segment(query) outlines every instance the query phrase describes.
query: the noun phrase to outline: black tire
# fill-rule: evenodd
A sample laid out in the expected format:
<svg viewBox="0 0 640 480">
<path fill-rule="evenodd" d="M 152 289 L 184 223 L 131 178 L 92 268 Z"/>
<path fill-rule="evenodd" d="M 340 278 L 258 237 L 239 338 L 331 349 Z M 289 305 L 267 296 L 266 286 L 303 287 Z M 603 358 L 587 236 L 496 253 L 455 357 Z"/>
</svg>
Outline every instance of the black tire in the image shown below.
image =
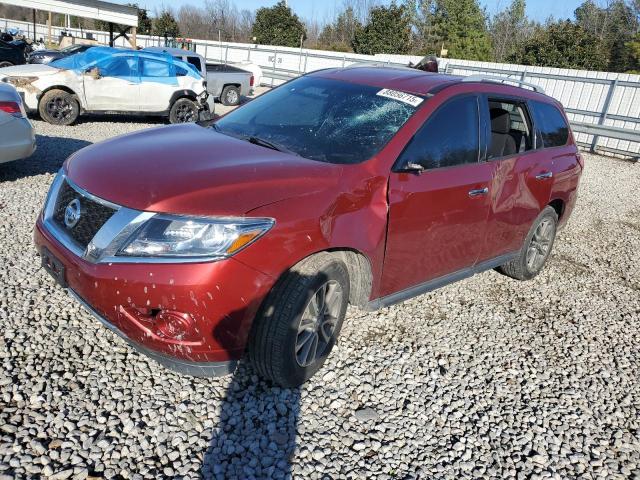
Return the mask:
<svg viewBox="0 0 640 480">
<path fill-rule="evenodd" d="M 72 125 L 77 119 L 80 113 L 80 105 L 76 96 L 63 90 L 54 89 L 47 92 L 41 97 L 38 108 L 39 113 L 42 119 L 47 122 L 54 125 Z"/>
<path fill-rule="evenodd" d="M 170 110 L 169 116 L 169 120 L 171 124 L 188 123 L 192 123 L 198 121 L 199 117 L 199 107 L 193 100 L 186 98 L 180 98 L 174 102 Z"/>
<path fill-rule="evenodd" d="M 233 86 L 226 86 L 223 90 L 221 96 L 221 101 L 223 105 L 228 106 L 234 106 L 239 104 L 241 98 L 240 91 L 237 87 Z"/>
<path fill-rule="evenodd" d="M 0 68 L 1 68 L 7 67 L 14 66 L 14 64 L 8 61 L 0 61 Z"/>
<path fill-rule="evenodd" d="M 248 357 L 257 373 L 263 378 L 286 388 L 292 388 L 300 386 L 320 369 L 334 345 L 339 334 L 346 312 L 349 296 L 349 281 L 348 270 L 344 263 L 328 252 L 314 255 L 302 261 L 282 277 L 269 295 L 254 322 L 248 346 Z M 313 306 L 323 291 L 326 296 L 326 305 L 333 304 L 333 308 L 322 309 L 322 314 L 312 315 Z M 305 353 L 312 351 L 314 330 L 315 328 L 315 345 L 311 362 L 301 361 Z M 339 307 L 330 299 L 340 298 Z M 305 338 L 312 338 L 305 343 Z"/>
<path fill-rule="evenodd" d="M 529 280 L 535 277 L 541 272 L 545 265 L 552 250 L 557 230 L 558 217 L 556 212 L 552 207 L 546 206 L 534 222 L 525 240 L 522 248 L 517 258 L 506 264 L 500 266 L 497 270 L 505 275 L 518 280 Z M 550 229 L 544 234 L 545 240 L 540 236 L 545 228 Z M 536 256 L 532 256 L 532 251 Z"/>
</svg>

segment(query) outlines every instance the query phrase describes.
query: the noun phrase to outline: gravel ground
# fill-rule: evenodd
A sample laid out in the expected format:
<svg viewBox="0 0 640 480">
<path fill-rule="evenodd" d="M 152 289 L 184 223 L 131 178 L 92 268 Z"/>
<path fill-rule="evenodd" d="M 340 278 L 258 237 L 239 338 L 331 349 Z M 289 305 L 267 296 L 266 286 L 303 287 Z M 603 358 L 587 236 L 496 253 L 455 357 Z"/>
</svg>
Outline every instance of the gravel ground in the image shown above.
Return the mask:
<svg viewBox="0 0 640 480">
<path fill-rule="evenodd" d="M 319 375 L 300 390 L 283 390 L 263 383 L 243 364 L 233 376 L 216 379 L 196 379 L 171 373 L 140 355 L 94 320 L 41 270 L 32 245 L 32 227 L 53 176 L 67 155 L 87 144 L 154 125 L 93 118 L 73 127 L 55 127 L 36 121 L 39 151 L 29 160 L 0 166 L 0 478 L 199 478 L 365 478 L 640 478 L 640 261 L 640 165 L 588 155 L 579 204 L 567 228 L 559 235 L 553 257 L 541 277 L 524 284 L 490 272 L 372 314 L 350 309 L 338 346 Z"/>
</svg>

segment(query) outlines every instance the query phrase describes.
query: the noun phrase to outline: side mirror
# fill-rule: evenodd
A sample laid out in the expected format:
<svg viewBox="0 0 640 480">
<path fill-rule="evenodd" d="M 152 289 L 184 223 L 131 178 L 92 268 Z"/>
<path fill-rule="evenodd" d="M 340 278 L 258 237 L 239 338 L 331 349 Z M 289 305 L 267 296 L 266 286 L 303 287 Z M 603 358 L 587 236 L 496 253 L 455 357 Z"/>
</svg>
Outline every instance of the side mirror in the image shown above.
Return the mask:
<svg viewBox="0 0 640 480">
<path fill-rule="evenodd" d="M 101 72 L 99 68 L 97 67 L 92 67 L 88 69 L 87 69 L 85 73 L 90 76 L 97 80 L 98 79 L 102 78 Z"/>
</svg>

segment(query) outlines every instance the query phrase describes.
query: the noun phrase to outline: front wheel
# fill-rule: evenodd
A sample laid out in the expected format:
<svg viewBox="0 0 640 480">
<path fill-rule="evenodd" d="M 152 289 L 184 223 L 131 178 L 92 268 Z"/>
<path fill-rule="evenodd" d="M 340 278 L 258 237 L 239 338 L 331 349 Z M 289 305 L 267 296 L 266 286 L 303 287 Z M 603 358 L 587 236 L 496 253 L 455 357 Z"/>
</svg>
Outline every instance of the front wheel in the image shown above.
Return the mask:
<svg viewBox="0 0 640 480">
<path fill-rule="evenodd" d="M 172 106 L 170 110 L 169 117 L 170 123 L 174 124 L 183 123 L 190 123 L 198 121 L 199 107 L 195 102 L 187 98 L 179 98 Z"/>
<path fill-rule="evenodd" d="M 300 386 L 320 369 L 333 347 L 339 334 L 346 312 L 349 296 L 349 279 L 347 267 L 329 253 L 320 253 L 304 260 L 289 271 L 278 283 L 267 299 L 255 321 L 248 348 L 249 359 L 259 375 L 283 387 L 290 388 Z"/>
<path fill-rule="evenodd" d="M 63 90 L 50 90 L 43 95 L 39 103 L 39 113 L 42 119 L 51 124 L 56 125 L 72 125 L 78 118 L 80 111 L 80 105 L 75 95 Z"/>
<path fill-rule="evenodd" d="M 6 61 L 0 61 L 0 68 L 9 67 L 14 65 L 10 62 Z"/>
<path fill-rule="evenodd" d="M 508 263 L 499 267 L 498 271 L 508 276 L 518 280 L 530 280 L 539 274 L 545 265 L 553 246 L 557 229 L 558 217 L 556 211 L 548 205 L 540 214 L 533 224 L 525 240 L 523 247 L 518 255 L 515 259 Z"/>
</svg>

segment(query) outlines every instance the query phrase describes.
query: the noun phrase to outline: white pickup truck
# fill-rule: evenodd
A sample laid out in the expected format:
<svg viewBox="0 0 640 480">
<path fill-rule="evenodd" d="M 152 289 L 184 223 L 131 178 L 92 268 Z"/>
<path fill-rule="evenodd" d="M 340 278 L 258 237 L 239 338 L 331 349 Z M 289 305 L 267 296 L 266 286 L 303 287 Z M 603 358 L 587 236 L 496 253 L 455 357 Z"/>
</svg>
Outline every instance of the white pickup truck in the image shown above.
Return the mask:
<svg viewBox="0 0 640 480">
<path fill-rule="evenodd" d="M 160 52 L 167 53 L 194 66 L 206 80 L 206 87 L 210 98 L 216 99 L 225 105 L 238 105 L 243 97 L 251 94 L 255 85 L 259 85 L 261 70 L 259 66 L 248 62 L 233 64 L 207 62 L 204 57 L 192 51 L 167 47 L 148 47 L 143 51 Z"/>
</svg>

